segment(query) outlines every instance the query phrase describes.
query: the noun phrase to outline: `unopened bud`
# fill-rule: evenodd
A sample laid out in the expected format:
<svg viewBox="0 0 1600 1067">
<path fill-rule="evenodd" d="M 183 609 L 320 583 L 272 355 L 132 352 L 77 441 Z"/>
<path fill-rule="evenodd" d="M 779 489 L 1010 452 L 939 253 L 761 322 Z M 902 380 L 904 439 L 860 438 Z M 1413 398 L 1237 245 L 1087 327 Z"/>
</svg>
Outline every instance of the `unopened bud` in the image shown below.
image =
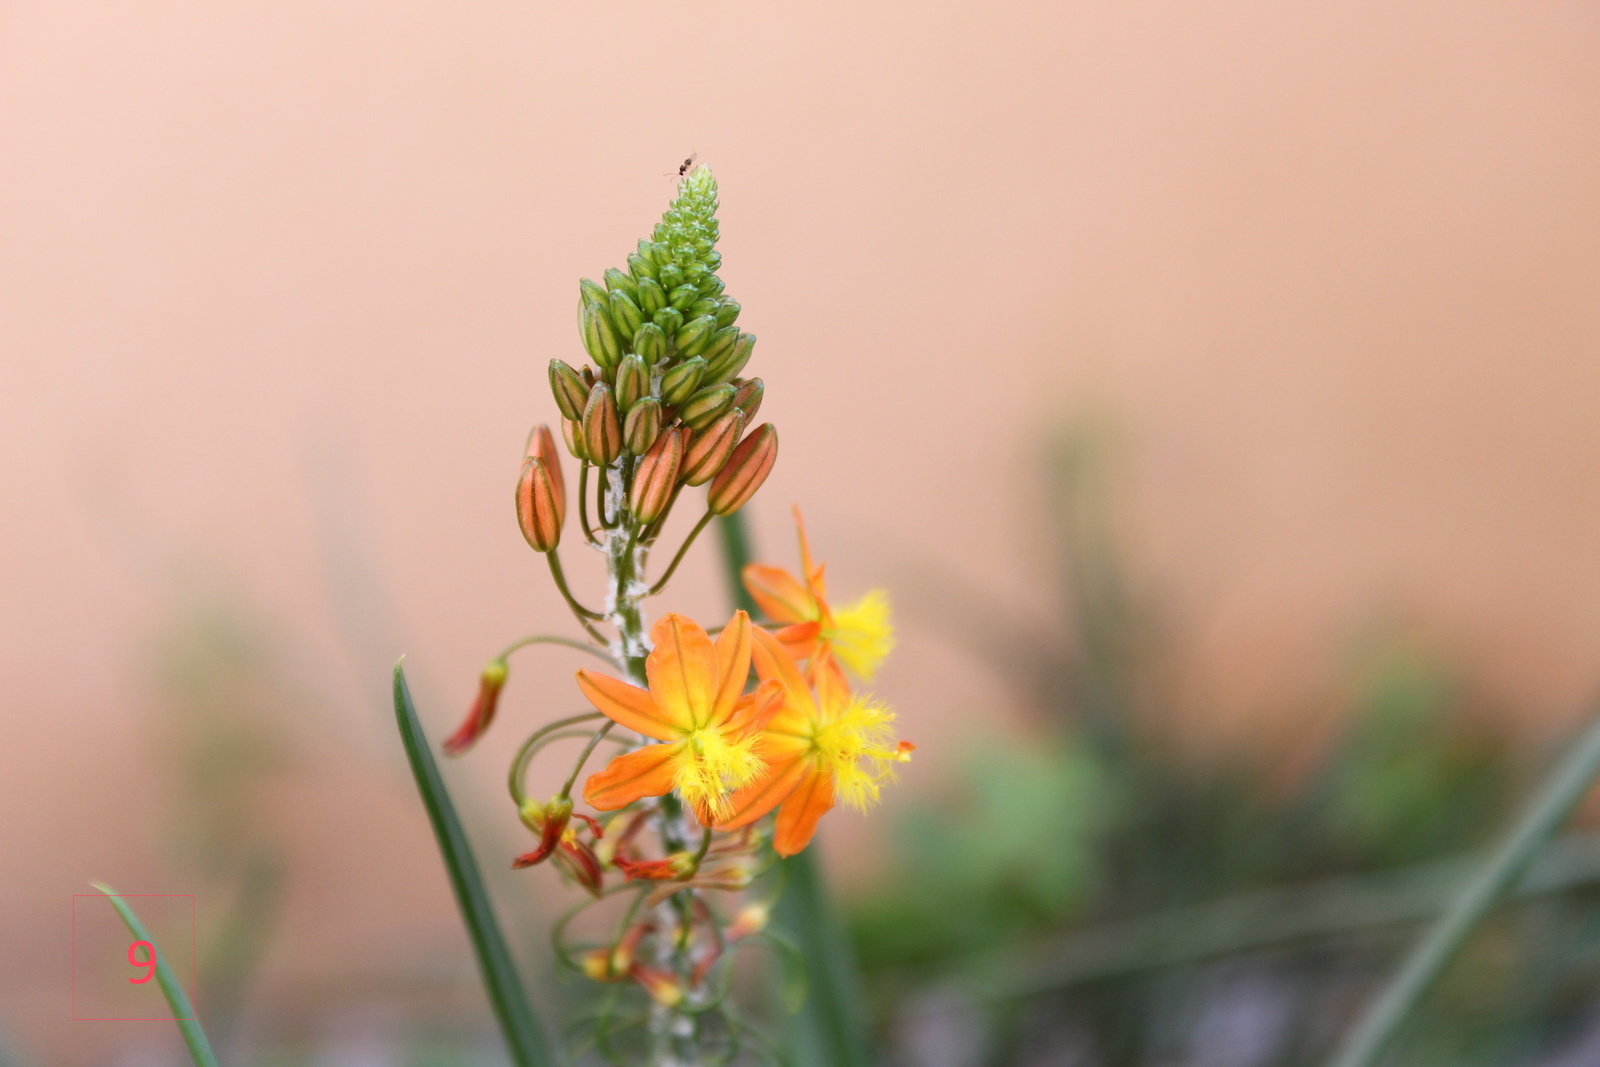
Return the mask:
<svg viewBox="0 0 1600 1067">
<path fill-rule="evenodd" d="M 633 348 L 647 364 L 653 365 L 659 362 L 666 353 L 667 341 L 665 333 L 652 322 L 645 322 L 635 333 L 632 340 Z"/>
<path fill-rule="evenodd" d="M 662 421 L 662 410 L 660 401 L 653 397 L 644 397 L 635 403 L 628 412 L 623 425 L 623 441 L 628 450 L 636 455 L 643 455 L 651 448 L 660 433 Z"/>
<path fill-rule="evenodd" d="M 668 294 L 668 304 L 680 311 L 686 311 L 698 300 L 700 295 L 696 286 L 685 284 L 672 289 Z"/>
<path fill-rule="evenodd" d="M 633 278 L 642 283 L 645 278 L 654 278 L 656 270 L 653 264 L 642 255 L 635 253 L 629 255 L 626 260 L 629 270 Z"/>
<path fill-rule="evenodd" d="M 630 338 L 644 322 L 645 318 L 637 305 L 626 292 L 619 289 L 611 291 L 609 299 L 609 309 L 612 320 L 620 336 Z"/>
<path fill-rule="evenodd" d="M 525 447 L 525 457 L 531 456 L 542 461 L 551 480 L 561 513 L 563 523 L 565 502 L 564 477 L 559 452 L 556 447 L 552 433 L 547 425 L 539 424 L 531 431 Z"/>
<path fill-rule="evenodd" d="M 747 937 L 764 930 L 770 919 L 770 908 L 763 904 L 750 904 L 741 910 L 725 932 L 725 939 L 731 942 Z"/>
<path fill-rule="evenodd" d="M 615 398 L 619 412 L 627 413 L 637 401 L 649 392 L 649 371 L 645 361 L 638 354 L 630 354 L 621 360 L 617 368 L 615 386 Z"/>
<path fill-rule="evenodd" d="M 494 718 L 500 693 L 508 676 L 508 666 L 504 659 L 491 660 L 482 671 L 477 695 L 465 719 L 455 732 L 441 743 L 443 750 L 447 756 L 458 756 L 467 751 L 486 730 Z"/>
<path fill-rule="evenodd" d="M 716 319 L 710 315 L 703 315 L 687 323 L 676 335 L 674 339 L 679 350 L 688 355 L 698 355 L 709 342 L 716 327 Z"/>
<path fill-rule="evenodd" d="M 526 540 L 536 551 L 549 552 L 559 544 L 564 514 L 564 504 L 555 492 L 553 482 L 543 462 L 536 457 L 528 457 L 524 462 L 516 490 L 516 509 L 519 526 Z"/>
<path fill-rule="evenodd" d="M 664 402 L 671 405 L 679 405 L 693 395 L 697 388 L 706 366 L 706 361 L 700 357 L 691 357 L 669 370 L 663 378 L 661 385 L 661 395 Z"/>
<path fill-rule="evenodd" d="M 709 297 L 702 297 L 694 302 L 686 311 L 687 316 L 691 321 L 695 318 L 705 315 L 715 316 L 722 306 L 722 301 Z"/>
<path fill-rule="evenodd" d="M 684 270 L 674 262 L 665 262 L 657 270 L 655 276 L 665 291 L 670 292 L 685 282 Z"/>
<path fill-rule="evenodd" d="M 741 333 L 737 326 L 731 325 L 714 330 L 710 340 L 700 354 L 710 363 L 718 361 L 731 352 Z"/>
<path fill-rule="evenodd" d="M 728 380 L 737 376 L 750 359 L 756 339 L 752 334 L 745 333 L 739 335 L 732 347 L 709 365 L 704 381 L 709 382 L 719 382 Z"/>
<path fill-rule="evenodd" d="M 665 1008 L 674 1008 L 684 1000 L 684 991 L 674 976 L 668 973 L 636 965 L 631 972 L 632 977 L 645 989 L 655 1003 Z"/>
<path fill-rule="evenodd" d="M 604 278 L 605 286 L 610 292 L 620 291 L 628 295 L 633 302 L 637 305 L 639 301 L 638 284 L 629 274 L 616 268 L 609 268 L 605 271 Z"/>
<path fill-rule="evenodd" d="M 621 433 L 617 409 L 611 389 L 602 382 L 592 389 L 583 417 L 582 426 L 585 453 L 591 462 L 599 466 L 606 466 L 615 460 L 621 449 Z"/>
<path fill-rule="evenodd" d="M 579 316 L 580 332 L 586 351 L 603 372 L 609 371 L 622 357 L 622 349 L 606 307 L 585 301 L 581 306 Z"/>
<path fill-rule="evenodd" d="M 680 473 L 681 480 L 687 485 L 698 486 L 710 480 L 725 464 L 739 440 L 745 425 L 745 414 L 736 408 L 731 408 L 694 438 L 686 452 Z"/>
<path fill-rule="evenodd" d="M 589 387 L 571 366 L 559 359 L 552 359 L 549 368 L 549 379 L 552 392 L 561 413 L 567 419 L 580 419 L 587 400 Z"/>
<path fill-rule="evenodd" d="M 544 806 L 531 799 L 526 801 L 519 810 L 519 817 L 529 829 L 540 835 L 540 844 L 535 850 L 517 857 L 512 862 L 513 869 L 521 869 L 538 864 L 550 856 L 561 842 L 571 817 L 573 804 L 570 797 L 558 795 Z"/>
<path fill-rule="evenodd" d="M 775 463 L 778 447 L 777 431 L 770 422 L 750 432 L 736 448 L 724 466 L 713 479 L 707 498 L 708 508 L 716 514 L 727 515 L 739 510 L 749 500 L 765 481 Z"/>
<path fill-rule="evenodd" d="M 569 419 L 562 419 L 562 426 L 563 436 L 569 452 L 581 462 L 587 459 L 587 453 L 584 445 L 580 421 Z"/>
<path fill-rule="evenodd" d="M 676 487 L 684 450 L 683 445 L 684 431 L 672 429 L 661 433 L 634 470 L 629 496 L 629 508 L 641 523 L 651 523 L 664 512 Z"/>
<path fill-rule="evenodd" d="M 591 304 L 603 307 L 607 305 L 609 298 L 609 294 L 605 287 L 589 279 L 580 279 L 580 295 L 582 304 Z"/>
<path fill-rule="evenodd" d="M 652 321 L 663 330 L 664 334 L 669 338 L 673 337 L 682 329 L 684 321 L 682 313 L 671 307 L 662 307 L 652 315 Z"/>
<path fill-rule="evenodd" d="M 723 328 L 730 326 L 736 321 L 742 309 L 741 305 L 737 301 L 726 299 L 721 301 L 715 315 L 718 327 Z"/>
<path fill-rule="evenodd" d="M 668 304 L 667 294 L 653 277 L 643 277 L 638 281 L 639 305 L 645 314 L 651 316 Z"/>
<path fill-rule="evenodd" d="M 753 378 L 738 385 L 733 401 L 733 405 L 743 411 L 747 421 L 752 421 L 760 407 L 764 396 L 764 384 L 761 378 Z"/>
<path fill-rule="evenodd" d="M 702 389 L 682 405 L 679 415 L 684 424 L 695 430 L 702 429 L 726 412 L 731 405 L 736 389 L 730 385 L 713 385 Z"/>
</svg>

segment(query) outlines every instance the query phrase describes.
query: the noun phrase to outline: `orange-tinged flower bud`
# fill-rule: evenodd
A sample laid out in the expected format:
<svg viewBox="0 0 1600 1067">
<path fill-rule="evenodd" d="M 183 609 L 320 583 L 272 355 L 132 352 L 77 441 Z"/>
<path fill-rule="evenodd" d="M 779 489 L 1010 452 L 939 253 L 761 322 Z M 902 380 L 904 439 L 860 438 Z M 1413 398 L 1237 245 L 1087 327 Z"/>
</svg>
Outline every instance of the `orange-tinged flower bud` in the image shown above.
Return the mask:
<svg viewBox="0 0 1600 1067">
<path fill-rule="evenodd" d="M 694 873 L 698 863 L 692 853 L 680 850 L 661 860 L 631 861 L 618 857 L 612 862 L 631 881 L 637 880 L 656 881 L 680 880 Z"/>
<path fill-rule="evenodd" d="M 620 980 L 624 975 L 614 973 L 611 966 L 612 952 L 606 948 L 597 948 L 584 953 L 579 957 L 580 967 L 585 976 L 596 982 L 611 982 Z"/>
<path fill-rule="evenodd" d="M 553 482 L 544 463 L 538 458 L 528 457 L 524 462 L 516 489 L 515 500 L 519 526 L 526 540 L 536 551 L 547 552 L 559 545 L 564 515 L 562 502 L 556 494 Z"/>
<path fill-rule="evenodd" d="M 695 437 L 686 452 L 680 473 L 681 481 L 690 486 L 700 485 L 710 480 L 725 464 L 739 440 L 745 425 L 744 412 L 732 408 Z"/>
<path fill-rule="evenodd" d="M 667 973 L 636 965 L 630 972 L 631 976 L 642 986 L 656 1003 L 667 1008 L 675 1007 L 684 1000 L 684 992 L 675 977 Z"/>
<path fill-rule="evenodd" d="M 480 684 L 476 698 L 461 726 L 441 744 L 446 755 L 457 756 L 467 751 L 486 730 L 494 718 L 499 695 L 508 676 L 508 665 L 504 659 L 495 659 L 485 666 L 480 676 Z"/>
<path fill-rule="evenodd" d="M 585 460 L 587 455 L 584 445 L 582 431 L 580 422 L 570 419 L 562 419 L 562 426 L 563 436 L 569 452 L 581 462 Z"/>
<path fill-rule="evenodd" d="M 725 940 L 736 941 L 764 930 L 770 920 L 770 908 L 763 904 L 750 904 L 741 910 L 725 932 Z"/>
<path fill-rule="evenodd" d="M 535 850 L 517 857 L 512 862 L 513 868 L 520 869 L 538 864 L 550 856 L 555 850 L 566 830 L 572 814 L 572 802 L 570 798 L 557 795 L 547 804 L 541 805 L 535 800 L 527 800 L 519 812 L 520 817 L 527 827 L 540 835 L 540 844 Z"/>
<path fill-rule="evenodd" d="M 776 428 L 768 422 L 750 432 L 738 446 L 712 481 L 707 500 L 709 509 L 719 515 L 731 514 L 743 506 L 763 484 L 775 463 L 778 447 Z"/>
<path fill-rule="evenodd" d="M 683 444 L 685 432 L 680 429 L 672 429 L 662 433 L 636 466 L 629 495 L 629 506 L 638 520 L 645 523 L 652 522 L 664 512 L 676 487 L 684 450 Z"/>
<path fill-rule="evenodd" d="M 744 412 L 747 422 L 753 421 L 764 397 L 764 384 L 761 378 L 754 378 L 738 384 L 732 404 Z"/>
<path fill-rule="evenodd" d="M 623 424 L 623 439 L 628 450 L 636 455 L 643 455 L 649 450 L 659 436 L 662 423 L 662 410 L 660 401 L 653 397 L 643 397 L 629 411 Z"/>
<path fill-rule="evenodd" d="M 587 399 L 589 387 L 571 366 L 559 359 L 552 359 L 549 368 L 549 379 L 552 393 L 564 418 L 575 420 L 580 419 Z"/>
<path fill-rule="evenodd" d="M 616 404 L 610 387 L 602 383 L 596 385 L 590 394 L 582 422 L 584 448 L 589 460 L 599 466 L 606 466 L 615 460 L 621 449 L 621 431 Z"/>
<path fill-rule="evenodd" d="M 564 478 L 559 451 L 556 447 L 552 433 L 547 425 L 539 423 L 530 433 L 525 449 L 525 457 L 538 458 L 543 462 L 552 482 L 559 509 L 558 522 L 564 522 L 565 493 Z"/>
</svg>

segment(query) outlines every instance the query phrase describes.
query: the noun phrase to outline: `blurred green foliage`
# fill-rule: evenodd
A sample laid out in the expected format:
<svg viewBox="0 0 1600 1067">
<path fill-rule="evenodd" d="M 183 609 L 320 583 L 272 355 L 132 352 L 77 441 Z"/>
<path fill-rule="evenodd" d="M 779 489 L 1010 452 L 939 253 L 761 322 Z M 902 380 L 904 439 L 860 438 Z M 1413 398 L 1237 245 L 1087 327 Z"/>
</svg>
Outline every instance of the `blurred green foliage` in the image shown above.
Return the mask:
<svg viewBox="0 0 1600 1067">
<path fill-rule="evenodd" d="M 1317 1061 L 1373 985 L 1387 973 L 1415 927 L 1361 908 L 1378 897 L 1359 881 L 1472 851 L 1487 842 L 1524 784 L 1523 755 L 1450 669 L 1394 626 L 1366 638 L 1337 697 L 1341 729 L 1310 758 L 1269 745 L 1202 746 L 1174 726 L 1175 694 L 1164 689 L 1163 624 L 1152 599 L 1131 583 L 1116 531 L 1114 433 L 1087 419 L 1059 438 L 1050 460 L 1049 526 L 1060 592 L 1058 620 L 1019 622 L 991 609 L 973 643 L 1016 688 L 1029 716 L 1017 738 L 972 750 L 954 787 L 906 814 L 889 837 L 895 850 L 889 878 L 853 907 L 853 927 L 881 1016 L 895 1027 L 902 1062 L 1290 1065 Z M 1506 909 L 1478 936 L 1410 1034 L 1406 1050 L 1420 1063 L 1486 1064 L 1524 1061 L 1600 1035 L 1600 892 L 1582 879 L 1566 891 Z M 1252 922 L 1252 907 L 1283 909 L 1299 886 L 1314 891 L 1317 910 L 1280 944 L 1260 945 L 1269 913 Z M 1058 967 L 1073 947 L 1096 954 L 1094 967 Z M 1204 916 L 1229 916 L 1223 930 L 1194 930 Z M 916 1035 L 944 1034 L 937 1059 Z M 1017 982 L 1017 973 L 1058 977 Z M 1218 900 L 1236 907 L 1196 910 Z M 1185 938 L 1205 948 L 1184 954 Z"/>
</svg>

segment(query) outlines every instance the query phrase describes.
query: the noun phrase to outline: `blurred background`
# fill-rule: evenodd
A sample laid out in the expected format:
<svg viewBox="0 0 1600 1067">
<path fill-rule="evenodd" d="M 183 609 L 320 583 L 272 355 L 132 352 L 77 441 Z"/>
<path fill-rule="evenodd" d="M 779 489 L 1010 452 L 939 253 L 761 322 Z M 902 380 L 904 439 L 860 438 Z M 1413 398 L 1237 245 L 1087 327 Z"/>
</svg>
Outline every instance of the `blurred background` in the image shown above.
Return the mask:
<svg viewBox="0 0 1600 1067">
<path fill-rule="evenodd" d="M 836 594 L 891 590 L 901 644 L 878 681 L 918 756 L 872 816 L 835 815 L 822 846 L 852 920 L 887 1058 L 895 1064 L 1291 1065 L 1316 1058 L 1593 705 L 1600 679 L 1600 67 L 1595 3 L 1039 3 L 591 4 L 14 0 L 0 8 L 0 686 L 0 1062 L 131 1067 L 178 1062 L 169 1025 L 70 1022 L 70 897 L 98 877 L 126 892 L 195 894 L 200 920 L 200 1003 L 233 1063 L 363 1065 L 500 1062 L 495 1031 L 387 709 L 388 668 L 404 652 L 427 728 L 438 737 L 465 712 L 482 662 L 515 636 L 571 624 L 515 526 L 509 499 L 527 427 L 557 415 L 544 383 L 548 358 L 577 359 L 576 280 L 619 264 L 671 198 L 679 161 L 694 152 L 721 181 L 724 278 L 742 305 L 784 454 L 749 514 L 759 556 L 794 567 L 790 503 L 802 504 Z M 1600 1062 L 1600 845 L 1576 828 L 1470 947 L 1406 1038 L 1419 1061 L 1572 1065 Z M 527 840 L 499 792 L 504 759 L 527 726 L 574 709 L 568 653 L 536 648 L 515 664 L 498 731 L 447 771 L 530 973 L 548 965 L 542 930 L 571 894 L 550 872 L 499 869 Z M 661 606 L 715 617 L 728 602 L 710 542 L 682 570 Z M 598 589 L 599 567 L 573 550 L 566 565 L 578 589 Z"/>
</svg>

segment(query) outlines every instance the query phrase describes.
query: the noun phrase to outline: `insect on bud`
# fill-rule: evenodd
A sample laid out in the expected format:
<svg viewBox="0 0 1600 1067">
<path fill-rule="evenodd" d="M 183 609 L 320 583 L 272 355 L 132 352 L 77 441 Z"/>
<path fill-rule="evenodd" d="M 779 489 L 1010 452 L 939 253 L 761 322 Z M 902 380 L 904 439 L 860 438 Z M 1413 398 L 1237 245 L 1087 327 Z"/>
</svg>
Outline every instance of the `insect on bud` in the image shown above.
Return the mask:
<svg viewBox="0 0 1600 1067">
<path fill-rule="evenodd" d="M 599 466 L 606 466 L 616 459 L 621 449 L 621 433 L 615 401 L 610 387 L 602 383 L 592 390 L 582 419 L 582 428 L 585 453 L 591 462 Z"/>
<path fill-rule="evenodd" d="M 750 432 L 738 446 L 712 481 L 707 498 L 708 508 L 718 515 L 728 515 L 738 510 L 749 500 L 765 481 L 775 463 L 778 447 L 776 428 L 769 422 Z"/>
<path fill-rule="evenodd" d="M 623 428 L 623 441 L 628 450 L 636 455 L 643 455 L 651 448 L 660 433 L 662 421 L 661 402 L 653 397 L 644 397 L 633 405 L 625 418 Z"/>
<path fill-rule="evenodd" d="M 698 486 L 710 480 L 723 466 L 738 443 L 745 424 L 745 413 L 733 407 L 695 437 L 685 454 L 680 475 L 681 480 L 687 485 Z"/>
<path fill-rule="evenodd" d="M 536 551 L 549 552 L 559 544 L 564 516 L 564 506 L 560 497 L 556 495 L 553 482 L 543 460 L 529 456 L 524 462 L 516 488 L 515 501 L 519 526 L 526 540 Z"/>
<path fill-rule="evenodd" d="M 764 384 L 761 378 L 753 378 L 738 384 L 733 401 L 733 405 L 744 412 L 747 421 L 752 421 L 760 407 L 764 396 Z"/>
<path fill-rule="evenodd" d="M 666 373 L 661 384 L 662 399 L 668 404 L 680 405 L 695 393 L 706 366 L 706 361 L 700 357 L 691 357 Z"/>
<path fill-rule="evenodd" d="M 684 424 L 697 431 L 704 428 L 727 411 L 732 404 L 733 397 L 736 391 L 730 384 L 703 388 L 683 404 L 679 414 Z"/>
<path fill-rule="evenodd" d="M 508 676 L 508 665 L 504 659 L 494 659 L 481 672 L 478 693 L 465 719 L 455 732 L 442 742 L 443 751 L 449 756 L 458 756 L 466 752 L 487 729 L 494 718 L 500 693 Z"/>
<path fill-rule="evenodd" d="M 574 420 L 580 419 L 587 400 L 589 387 L 571 366 L 559 359 L 551 359 L 549 370 L 549 379 L 552 393 L 563 417 Z"/>
<path fill-rule="evenodd" d="M 583 440 L 581 425 L 579 421 L 571 419 L 562 419 L 562 426 L 563 436 L 569 452 L 581 462 L 586 461 L 587 455 Z"/>
<path fill-rule="evenodd" d="M 649 371 L 645 361 L 638 354 L 630 354 L 622 359 L 617 368 L 615 388 L 615 398 L 619 412 L 627 413 L 638 400 L 649 393 Z"/>
<path fill-rule="evenodd" d="M 629 508 L 641 523 L 654 522 L 667 508 L 677 483 L 684 450 L 684 430 L 672 429 L 662 433 L 636 466 L 629 494 Z"/>
</svg>

